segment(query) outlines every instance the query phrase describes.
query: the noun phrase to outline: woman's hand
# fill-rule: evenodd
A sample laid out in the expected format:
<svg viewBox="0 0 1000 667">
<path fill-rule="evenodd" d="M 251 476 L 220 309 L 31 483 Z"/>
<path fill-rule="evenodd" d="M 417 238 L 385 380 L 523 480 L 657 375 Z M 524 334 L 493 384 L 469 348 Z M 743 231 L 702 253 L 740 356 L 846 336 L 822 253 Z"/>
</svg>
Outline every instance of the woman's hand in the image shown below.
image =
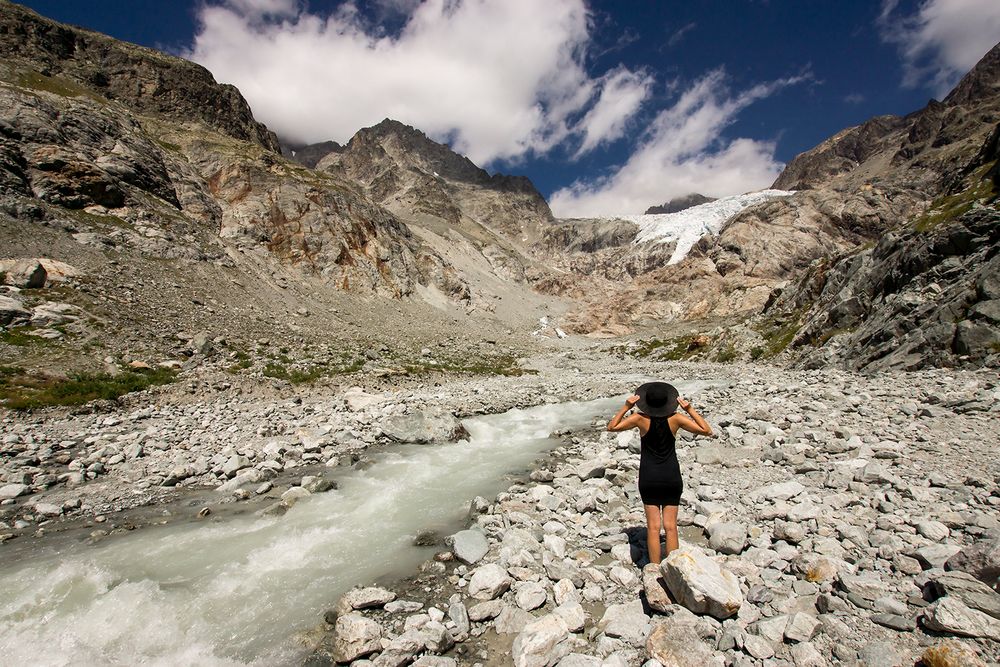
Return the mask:
<svg viewBox="0 0 1000 667">
<path fill-rule="evenodd" d="M 688 401 L 683 398 L 679 397 L 677 399 L 677 403 L 680 408 L 686 411 L 690 409 L 691 405 Z"/>
<path fill-rule="evenodd" d="M 636 395 L 632 395 L 626 399 L 625 403 L 627 407 L 631 408 L 640 400 L 640 396 Z"/>
</svg>

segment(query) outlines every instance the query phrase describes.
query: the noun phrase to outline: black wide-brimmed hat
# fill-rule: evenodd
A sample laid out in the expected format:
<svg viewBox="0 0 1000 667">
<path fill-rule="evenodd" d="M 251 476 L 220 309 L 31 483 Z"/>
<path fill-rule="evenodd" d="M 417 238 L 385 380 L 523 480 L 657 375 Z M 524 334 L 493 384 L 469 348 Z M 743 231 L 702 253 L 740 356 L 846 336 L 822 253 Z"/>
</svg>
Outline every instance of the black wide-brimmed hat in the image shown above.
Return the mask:
<svg viewBox="0 0 1000 667">
<path fill-rule="evenodd" d="M 656 381 L 643 384 L 635 390 L 635 395 L 639 396 L 636 406 L 639 411 L 649 416 L 656 417 L 670 416 L 676 412 L 678 393 L 677 389 L 668 383 Z"/>
</svg>

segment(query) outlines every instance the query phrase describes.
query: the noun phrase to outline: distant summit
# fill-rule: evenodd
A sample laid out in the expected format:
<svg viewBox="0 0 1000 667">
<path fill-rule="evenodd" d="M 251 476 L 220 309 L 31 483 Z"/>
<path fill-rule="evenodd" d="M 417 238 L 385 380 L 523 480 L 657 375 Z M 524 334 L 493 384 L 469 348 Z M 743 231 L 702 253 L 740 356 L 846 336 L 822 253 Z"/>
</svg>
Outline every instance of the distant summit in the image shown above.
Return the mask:
<svg viewBox="0 0 1000 667">
<path fill-rule="evenodd" d="M 649 207 L 645 212 L 646 215 L 676 213 L 689 208 L 715 201 L 715 198 L 709 197 L 696 193 L 693 193 L 679 197 L 676 197 L 661 205 Z"/>
</svg>

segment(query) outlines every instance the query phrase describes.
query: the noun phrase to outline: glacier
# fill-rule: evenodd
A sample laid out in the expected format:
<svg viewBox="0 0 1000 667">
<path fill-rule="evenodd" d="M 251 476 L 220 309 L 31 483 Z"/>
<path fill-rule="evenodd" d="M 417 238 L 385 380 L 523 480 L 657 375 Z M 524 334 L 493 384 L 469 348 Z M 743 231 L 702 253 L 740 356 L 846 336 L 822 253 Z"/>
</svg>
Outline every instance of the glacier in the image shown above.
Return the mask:
<svg viewBox="0 0 1000 667">
<path fill-rule="evenodd" d="M 676 246 L 668 264 L 675 264 L 683 260 L 694 245 L 704 234 L 717 234 L 722 228 L 727 220 L 747 207 L 778 197 L 786 197 L 792 195 L 794 191 L 769 189 L 725 197 L 708 203 L 695 206 L 675 213 L 622 216 L 618 217 L 636 223 L 640 229 L 633 243 L 663 243 L 676 241 Z"/>
</svg>

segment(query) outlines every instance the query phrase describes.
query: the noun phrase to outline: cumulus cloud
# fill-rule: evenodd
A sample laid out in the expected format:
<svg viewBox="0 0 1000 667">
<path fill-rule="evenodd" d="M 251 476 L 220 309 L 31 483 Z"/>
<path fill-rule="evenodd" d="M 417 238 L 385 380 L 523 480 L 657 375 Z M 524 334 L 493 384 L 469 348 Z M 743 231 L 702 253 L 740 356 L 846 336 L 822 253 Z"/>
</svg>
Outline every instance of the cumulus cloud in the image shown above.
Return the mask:
<svg viewBox="0 0 1000 667">
<path fill-rule="evenodd" d="M 734 121 L 739 112 L 754 102 L 769 96 L 781 89 L 808 79 L 808 75 L 797 76 L 757 85 L 743 91 L 733 92 L 728 88 L 725 72 L 718 68 L 704 76 L 683 92 L 672 106 L 658 113 L 637 148 L 624 164 L 605 177 L 577 182 L 554 193 L 549 201 L 554 213 L 561 217 L 581 217 L 637 213 L 675 196 L 696 192 L 712 196 L 721 196 L 763 188 L 770 184 L 783 167 L 774 157 L 775 146 L 773 142 L 742 138 L 727 141 L 721 137 L 723 130 Z"/>
<path fill-rule="evenodd" d="M 381 0 L 384 6 L 408 12 L 399 34 L 387 35 L 367 23 L 355 5 L 347 2 L 330 15 L 315 14 L 297 0 L 225 0 L 220 4 L 204 5 L 199 12 L 200 28 L 188 57 L 209 68 L 219 80 L 237 85 L 250 102 L 256 116 L 288 140 L 310 142 L 332 139 L 343 142 L 359 129 L 389 117 L 417 127 L 434 137 L 450 139 L 454 148 L 480 164 L 542 154 L 569 138 L 580 138 L 588 150 L 621 134 L 624 122 L 637 109 L 650 85 L 649 77 L 621 68 L 605 76 L 591 76 L 585 67 L 589 19 L 584 0 L 424 0 Z"/>
<path fill-rule="evenodd" d="M 907 87 L 929 86 L 937 94 L 943 96 L 956 84 L 960 77 L 978 62 L 1000 39 L 1000 3 L 996 0 L 923 0 L 913 15 L 901 15 L 897 10 L 898 0 L 884 0 L 879 22 L 882 39 L 897 46 L 904 65 L 903 85 Z"/>
<path fill-rule="evenodd" d="M 624 135 L 627 121 L 639 110 L 641 104 L 649 96 L 654 83 L 653 78 L 644 73 L 635 73 L 621 67 L 605 75 L 602 85 L 600 96 L 578 125 L 578 130 L 583 136 L 582 142 L 577 152 L 578 157 L 601 144 L 613 141 Z"/>
</svg>

